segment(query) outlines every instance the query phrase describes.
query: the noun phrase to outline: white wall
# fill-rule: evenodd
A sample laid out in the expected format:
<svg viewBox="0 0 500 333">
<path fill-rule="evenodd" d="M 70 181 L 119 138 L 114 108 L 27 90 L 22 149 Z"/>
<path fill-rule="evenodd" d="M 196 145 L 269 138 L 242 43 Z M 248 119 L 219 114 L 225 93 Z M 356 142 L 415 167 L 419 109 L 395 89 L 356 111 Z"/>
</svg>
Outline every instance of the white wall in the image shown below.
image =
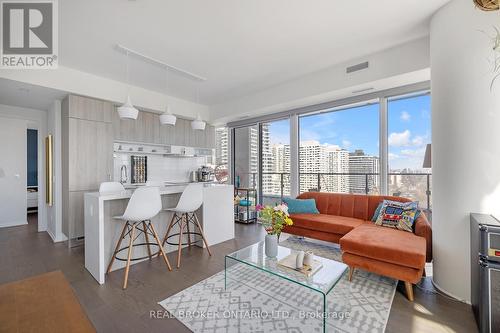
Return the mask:
<svg viewBox="0 0 500 333">
<path fill-rule="evenodd" d="M 27 193 L 26 189 L 27 179 L 27 131 L 28 125 L 26 120 L 7 118 L 0 117 L 0 167 L 3 173 L 0 179 L 0 227 L 6 227 L 27 224 Z"/>
<path fill-rule="evenodd" d="M 494 26 L 500 27 L 499 13 L 488 13 L 475 9 L 471 0 L 454 0 L 440 10 L 432 19 L 430 37 L 431 46 L 432 120 L 433 213 L 433 244 L 434 260 L 433 279 L 437 286 L 446 292 L 462 300 L 470 301 L 469 212 L 493 213 L 500 218 L 500 80 L 495 86 L 495 90 L 491 92 L 489 86 L 493 76 L 491 63 L 492 45 L 481 31 L 492 32 Z"/>
<path fill-rule="evenodd" d="M 36 70 L 26 71 L 2 69 L 0 72 L 0 77 L 8 79 L 55 89 L 66 92 L 110 101 L 120 104 L 124 102 L 127 94 L 128 88 L 126 84 L 121 82 L 65 67 L 60 65 L 57 70 Z M 184 100 L 135 86 L 130 86 L 130 94 L 133 104 L 140 108 L 151 111 L 162 112 L 165 108 L 167 100 L 172 113 L 187 118 L 195 118 L 198 114 L 205 120 L 209 120 L 209 110 L 208 106 L 203 105 Z"/>
<path fill-rule="evenodd" d="M 344 63 L 339 64 L 280 85 L 263 90 L 254 94 L 213 106 L 210 109 L 212 121 L 217 124 L 235 120 L 242 115 L 254 116 L 291 109 L 356 95 L 351 93 L 361 88 L 373 87 L 377 91 L 429 80 L 430 76 L 429 67 L 429 38 L 423 38 L 414 41 Z M 368 60 L 371 65 L 368 69 L 346 75 L 346 67 L 360 63 Z"/>
<path fill-rule="evenodd" d="M 53 168 L 53 206 L 47 208 L 47 231 L 55 243 L 56 242 L 67 240 L 62 231 L 62 171 L 61 148 L 61 101 L 55 100 L 51 105 L 48 111 L 48 117 L 47 121 L 48 129 L 47 128 L 48 134 L 53 134 L 53 155 L 54 159 Z"/>
<path fill-rule="evenodd" d="M 46 220 L 47 212 L 45 202 L 45 185 L 44 181 L 45 169 L 45 145 L 44 141 L 47 131 L 47 113 L 46 111 L 9 106 L 0 104 L 0 117 L 24 120 L 26 121 L 26 128 L 38 128 L 38 194 L 39 198 L 38 217 L 38 231 L 45 231 L 47 228 L 47 218 Z M 26 152 L 26 147 L 24 147 L 24 155 Z M 1 144 L 5 144 L 3 141 Z"/>
</svg>

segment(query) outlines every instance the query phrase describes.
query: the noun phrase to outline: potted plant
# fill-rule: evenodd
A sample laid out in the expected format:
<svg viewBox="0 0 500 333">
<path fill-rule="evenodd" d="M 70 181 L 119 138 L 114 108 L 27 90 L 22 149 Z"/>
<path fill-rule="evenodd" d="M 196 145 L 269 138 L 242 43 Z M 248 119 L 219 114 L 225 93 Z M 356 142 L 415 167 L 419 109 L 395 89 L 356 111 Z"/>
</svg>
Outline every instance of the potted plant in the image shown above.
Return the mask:
<svg viewBox="0 0 500 333">
<path fill-rule="evenodd" d="M 273 207 L 274 206 L 267 206 L 257 205 L 256 209 L 259 214 L 259 220 L 267 232 L 265 239 L 265 250 L 266 256 L 273 258 L 277 257 L 279 237 L 284 227 L 293 224 L 292 220 L 289 216 L 287 204 L 282 203 Z"/>
<path fill-rule="evenodd" d="M 500 77 L 500 30 L 494 26 L 493 28 L 494 30 L 493 35 L 484 32 L 488 37 L 491 41 L 493 54 L 492 61 L 493 73 L 494 75 L 490 85 L 490 90 L 492 90 L 496 80 Z M 484 11 L 496 11 L 500 10 L 499 0 L 473 0 L 476 7 Z"/>
<path fill-rule="evenodd" d="M 477 8 L 478 8 L 484 11 L 492 11 L 499 10 L 499 0 L 473 0 L 473 1 Z"/>
<path fill-rule="evenodd" d="M 494 26 L 494 32 L 493 36 L 490 36 L 491 41 L 492 45 L 493 55 L 493 68 L 494 76 L 491 82 L 490 89 L 491 90 L 493 90 L 493 86 L 495 82 L 500 76 L 500 32 L 498 28 Z"/>
</svg>

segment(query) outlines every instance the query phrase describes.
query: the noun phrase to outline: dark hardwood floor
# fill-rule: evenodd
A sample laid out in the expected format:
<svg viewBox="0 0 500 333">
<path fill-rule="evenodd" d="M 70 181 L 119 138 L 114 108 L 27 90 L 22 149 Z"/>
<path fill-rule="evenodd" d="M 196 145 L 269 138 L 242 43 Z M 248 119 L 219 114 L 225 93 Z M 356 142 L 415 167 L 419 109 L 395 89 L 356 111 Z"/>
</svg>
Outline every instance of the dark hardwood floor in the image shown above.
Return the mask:
<svg viewBox="0 0 500 333">
<path fill-rule="evenodd" d="M 224 255 L 262 239 L 264 235 L 262 228 L 258 225 L 236 225 L 236 239 L 211 247 L 214 256 L 210 257 L 200 248 L 195 247 L 183 252 L 181 268 L 168 272 L 164 263 L 160 258 L 133 265 L 130 270 L 128 289 L 122 291 L 123 270 L 112 272 L 108 277 L 105 285 L 100 286 L 84 268 L 83 247 L 70 249 L 63 243 L 54 244 L 47 233 L 37 233 L 36 214 L 31 214 L 28 225 L 0 229 L 0 284 L 18 280 L 35 275 L 60 269 L 69 281 L 87 314 L 98 332 L 190 332 L 184 325 L 175 319 L 150 319 L 150 311 L 163 309 L 156 303 L 224 269 Z M 415 302 L 409 302 L 402 293 L 405 288 L 399 284 L 387 326 L 387 332 L 477 332 L 470 306 L 444 297 L 415 288 Z M 431 288 L 429 280 L 423 282 L 424 288 Z M 169 260 L 174 263 L 174 254 L 169 254 Z"/>
</svg>

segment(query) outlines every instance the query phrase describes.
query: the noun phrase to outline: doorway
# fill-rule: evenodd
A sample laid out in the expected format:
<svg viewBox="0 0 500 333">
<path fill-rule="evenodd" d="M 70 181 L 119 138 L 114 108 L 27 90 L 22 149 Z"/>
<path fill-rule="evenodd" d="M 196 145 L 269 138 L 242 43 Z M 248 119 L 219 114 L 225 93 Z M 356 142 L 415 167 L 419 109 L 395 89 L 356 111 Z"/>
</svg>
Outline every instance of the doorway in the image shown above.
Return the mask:
<svg viewBox="0 0 500 333">
<path fill-rule="evenodd" d="M 37 223 L 38 204 L 38 130 L 29 128 L 27 130 L 27 146 L 26 150 L 27 154 L 27 205 L 28 223 Z"/>
</svg>

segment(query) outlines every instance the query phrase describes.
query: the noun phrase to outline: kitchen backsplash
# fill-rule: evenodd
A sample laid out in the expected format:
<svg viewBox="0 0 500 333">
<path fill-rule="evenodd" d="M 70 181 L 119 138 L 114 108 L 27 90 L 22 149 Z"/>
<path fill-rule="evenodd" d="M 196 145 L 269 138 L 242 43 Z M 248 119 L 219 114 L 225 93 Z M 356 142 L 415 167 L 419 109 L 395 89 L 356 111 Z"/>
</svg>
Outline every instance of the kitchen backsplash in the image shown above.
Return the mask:
<svg viewBox="0 0 500 333">
<path fill-rule="evenodd" d="M 152 155 L 147 154 L 147 179 L 155 181 L 167 181 L 178 182 L 189 181 L 189 176 L 190 172 L 196 170 L 207 163 L 207 157 L 182 157 L 174 156 Z M 122 165 L 127 166 L 127 183 L 130 183 L 131 179 L 131 153 L 120 153 L 114 152 L 114 181 L 120 181 L 121 169 Z M 136 155 L 141 156 L 138 152 Z"/>
</svg>

